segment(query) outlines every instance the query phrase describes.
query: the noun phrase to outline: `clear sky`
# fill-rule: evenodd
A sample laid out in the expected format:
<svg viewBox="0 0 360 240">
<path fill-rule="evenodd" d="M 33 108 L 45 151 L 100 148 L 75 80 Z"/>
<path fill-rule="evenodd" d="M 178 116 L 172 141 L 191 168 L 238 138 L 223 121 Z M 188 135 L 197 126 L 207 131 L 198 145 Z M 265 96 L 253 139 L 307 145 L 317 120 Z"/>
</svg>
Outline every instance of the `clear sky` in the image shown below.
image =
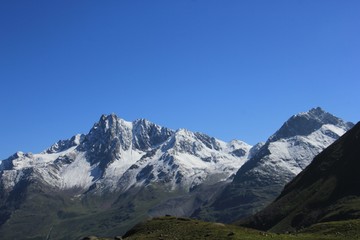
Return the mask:
<svg viewBox="0 0 360 240">
<path fill-rule="evenodd" d="M 118 0 L 96 1 L 0 0 L 0 160 L 18 151 L 38 153 L 60 139 L 66 139 L 77 133 L 87 133 L 102 114 L 114 113 L 128 121 L 145 118 L 160 125 L 175 129 L 182 128 L 203 132 L 223 140 L 239 139 L 252 144 L 265 140 L 273 133 L 292 115 L 318 106 L 346 120 L 356 122 L 360 120 L 360 1 L 356 0 L 220 0 L 162 0 Z"/>
</svg>

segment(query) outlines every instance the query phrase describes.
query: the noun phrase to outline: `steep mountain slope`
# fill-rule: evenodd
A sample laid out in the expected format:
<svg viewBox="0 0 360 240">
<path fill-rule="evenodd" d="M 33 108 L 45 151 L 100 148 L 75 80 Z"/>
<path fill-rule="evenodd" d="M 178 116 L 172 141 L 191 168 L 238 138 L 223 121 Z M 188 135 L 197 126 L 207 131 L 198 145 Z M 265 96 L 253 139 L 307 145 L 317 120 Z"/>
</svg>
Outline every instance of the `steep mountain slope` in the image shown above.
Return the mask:
<svg viewBox="0 0 360 240">
<path fill-rule="evenodd" d="M 238 171 L 232 183 L 226 187 L 216 200 L 205 207 L 199 209 L 193 216 L 204 219 L 226 222 L 231 222 L 246 216 L 250 216 L 270 203 L 279 195 L 284 186 L 307 166 L 315 156 L 332 143 L 354 125 L 351 123 L 347 123 L 340 119 L 324 111 L 320 108 L 314 108 L 307 112 L 298 114 L 293 116 L 273 135 L 268 140 Z"/>
<path fill-rule="evenodd" d="M 356 219 L 360 217 L 360 191 L 359 187 L 360 181 L 360 123 L 359 123 L 338 140 L 318 155 L 310 165 L 286 186 L 279 197 L 273 203 L 253 217 L 245 225 L 265 230 L 270 229 L 273 231 L 283 231 L 296 230 L 320 222 L 324 222 L 337 220 Z"/>
<path fill-rule="evenodd" d="M 151 215 L 157 215 L 164 211 L 161 206 L 176 201 L 176 206 L 172 211 L 180 215 L 190 213 L 218 189 L 213 186 L 226 184 L 232 179 L 237 170 L 248 158 L 251 146 L 241 141 L 224 142 L 200 133 L 195 133 L 182 129 L 175 131 L 157 125 L 143 119 L 132 122 L 125 121 L 113 115 L 103 115 L 87 135 L 77 135 L 68 140 L 60 141 L 41 153 L 35 154 L 19 152 L 0 163 L 0 235 L 5 239 L 19 238 L 17 228 L 27 233 L 29 239 L 43 238 L 49 234 L 56 239 L 72 239 L 89 229 L 96 231 L 100 229 L 105 233 L 125 231 L 135 223 Z M 71 231 L 61 231 L 67 226 L 71 226 Z M 182 205 L 184 199 L 188 202 L 186 208 Z"/>
</svg>

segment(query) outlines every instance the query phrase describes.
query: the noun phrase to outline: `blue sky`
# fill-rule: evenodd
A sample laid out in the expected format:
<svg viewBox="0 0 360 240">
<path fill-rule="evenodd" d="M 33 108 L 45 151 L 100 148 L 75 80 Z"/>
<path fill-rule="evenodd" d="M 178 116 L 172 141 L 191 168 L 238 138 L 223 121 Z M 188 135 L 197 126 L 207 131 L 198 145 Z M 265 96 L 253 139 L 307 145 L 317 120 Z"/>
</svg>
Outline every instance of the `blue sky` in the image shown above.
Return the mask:
<svg viewBox="0 0 360 240">
<path fill-rule="evenodd" d="M 240 139 L 252 144 L 265 140 L 292 115 L 318 106 L 346 120 L 356 122 L 360 120 L 359 104 L 360 100 L 360 1 L 306 0 L 265 0 L 221 1 L 206 0 L 180 1 L 170 0 L 156 1 L 91 1 L 19 1 L 1 0 L 0 5 L 0 77 L 1 83 L 0 106 L 0 160 L 19 150 L 27 152 L 39 152 L 58 140 L 68 138 L 77 133 L 87 133 L 102 114 L 116 113 L 120 117 L 130 121 L 141 118 L 175 129 L 180 128 L 203 132 L 223 140 Z"/>
</svg>

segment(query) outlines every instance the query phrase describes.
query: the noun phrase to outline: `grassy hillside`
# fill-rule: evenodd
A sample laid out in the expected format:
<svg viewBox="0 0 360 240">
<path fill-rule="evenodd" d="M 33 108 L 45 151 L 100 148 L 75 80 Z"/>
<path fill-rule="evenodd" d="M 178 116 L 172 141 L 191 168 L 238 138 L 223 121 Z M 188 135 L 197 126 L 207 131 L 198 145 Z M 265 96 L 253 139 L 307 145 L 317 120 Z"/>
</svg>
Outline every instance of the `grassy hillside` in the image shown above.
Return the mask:
<svg viewBox="0 0 360 240">
<path fill-rule="evenodd" d="M 38 183 L 31 183 L 23 192 L 24 194 L 17 199 L 18 204 L 11 209 L 11 213 L 0 227 L 0 239 L 30 239 L 35 240 L 54 239 L 58 240 L 79 239 L 84 236 L 89 235 L 111 236 L 123 234 L 137 223 L 143 221 L 148 218 L 148 210 L 156 205 L 162 200 L 173 197 L 173 193 L 165 193 L 154 186 L 140 189 L 133 189 L 126 194 L 117 195 L 109 193 L 108 195 L 100 196 L 93 195 L 89 197 L 72 197 L 66 194 L 60 194 Z M 9 209 L 0 209 L 0 213 L 7 211 Z M 15 201 L 9 201 L 10 204 Z"/>
<path fill-rule="evenodd" d="M 197 220 L 192 220 L 187 218 L 165 217 L 159 217 L 145 222 L 136 226 L 125 235 L 122 239 L 133 240 L 153 239 L 160 240 L 171 240 L 175 239 L 182 240 L 192 240 L 196 239 L 217 240 L 221 239 L 246 240 L 272 239 L 285 240 L 337 240 L 360 239 L 360 220 L 355 220 L 317 224 L 300 232 L 289 234 L 280 234 L 264 232 L 247 228 L 240 227 L 232 225 L 227 225 L 220 223 L 205 222 Z"/>
</svg>

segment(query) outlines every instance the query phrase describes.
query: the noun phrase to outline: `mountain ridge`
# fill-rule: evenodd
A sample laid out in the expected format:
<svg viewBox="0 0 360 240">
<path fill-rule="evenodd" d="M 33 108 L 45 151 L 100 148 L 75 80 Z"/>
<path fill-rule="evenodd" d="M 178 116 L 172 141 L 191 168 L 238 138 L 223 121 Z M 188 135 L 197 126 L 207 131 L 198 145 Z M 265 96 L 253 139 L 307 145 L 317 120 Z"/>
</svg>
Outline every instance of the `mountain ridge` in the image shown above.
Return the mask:
<svg viewBox="0 0 360 240">
<path fill-rule="evenodd" d="M 197 163 L 201 164 L 200 168 L 205 169 L 212 166 L 206 166 L 202 162 L 220 161 L 228 159 L 224 167 L 225 169 L 234 168 L 232 165 L 239 166 L 240 162 L 245 161 L 251 146 L 241 141 L 233 141 L 230 143 L 226 143 L 202 133 L 193 133 L 184 129 L 180 129 L 176 131 L 171 130 L 152 123 L 144 119 L 135 120 L 131 123 L 119 118 L 115 115 L 102 115 L 100 119 L 87 134 L 77 135 L 67 140 L 61 140 L 39 154 L 25 154 L 20 152 L 3 161 L 2 168 L 4 170 L 14 165 L 21 169 L 21 163 L 27 162 L 26 167 L 36 166 L 36 162 L 33 158 L 44 161 L 42 163 L 55 164 L 51 171 L 54 175 L 63 165 L 72 164 L 76 160 L 78 165 L 83 165 L 91 172 L 90 176 L 94 179 L 87 184 L 79 184 L 86 188 L 90 183 L 100 180 L 109 176 L 109 168 L 114 167 L 117 175 L 122 175 L 133 166 L 133 169 L 136 168 L 135 161 L 141 163 L 157 154 L 160 160 L 170 155 L 185 153 L 187 158 L 194 163 L 189 157 L 193 156 L 200 159 Z M 220 155 L 221 150 L 226 155 Z M 86 161 L 81 162 L 81 159 L 86 159 Z M 175 162 L 169 160 L 170 164 Z M 231 170 L 229 176 L 234 172 Z M 90 163 L 85 166 L 86 162 Z M 234 160 L 234 164 L 230 162 Z M 121 166 L 113 166 L 117 164 Z"/>
<path fill-rule="evenodd" d="M 277 156 L 286 156 L 281 163 L 287 168 L 292 168 L 288 180 L 302 167 L 306 166 L 307 162 L 296 161 L 294 151 L 303 145 L 292 145 L 296 140 L 302 143 L 306 142 L 302 159 L 311 156 L 333 141 L 345 131 L 346 124 L 342 121 L 339 126 L 330 124 L 322 124 L 320 129 L 313 130 L 310 141 L 308 136 L 293 136 L 292 141 L 282 138 L 275 141 L 257 144 L 253 146 L 239 140 L 225 142 L 205 134 L 182 129 L 174 130 L 154 124 L 144 119 L 129 122 L 112 114 L 101 116 L 87 134 L 78 134 L 67 140 L 59 141 L 40 153 L 36 154 L 19 152 L 0 163 L 0 223 L 0 235 L 12 239 L 17 237 L 12 228 L 25 228 L 34 239 L 51 231 L 54 239 L 67 239 L 83 236 L 86 230 L 95 233 L 101 230 L 105 234 L 122 233 L 138 222 L 148 217 L 169 214 L 177 216 L 193 216 L 227 194 L 223 192 L 230 187 L 239 187 L 235 183 L 242 178 L 237 175 L 243 166 L 258 162 L 263 163 L 261 159 L 255 160 L 264 152 L 278 151 Z M 276 191 L 270 188 L 266 191 L 256 193 L 262 198 L 271 199 Z M 262 207 L 260 201 L 248 208 L 254 211 Z M 34 226 L 29 228 L 22 219 L 31 219 Z M 63 233 L 61 229 L 67 226 L 71 226 L 69 233 Z M 47 216 L 41 215 L 44 206 L 47 210 Z M 215 215 L 216 220 L 221 220 L 222 216 Z M 284 182 L 279 182 L 277 187 L 281 187 Z M 325 144 L 316 145 L 318 140 Z M 234 217 L 236 212 L 229 208 Z M 43 226 L 36 230 L 35 225 Z M 31 199 L 38 199 L 34 203 Z"/>
</svg>

